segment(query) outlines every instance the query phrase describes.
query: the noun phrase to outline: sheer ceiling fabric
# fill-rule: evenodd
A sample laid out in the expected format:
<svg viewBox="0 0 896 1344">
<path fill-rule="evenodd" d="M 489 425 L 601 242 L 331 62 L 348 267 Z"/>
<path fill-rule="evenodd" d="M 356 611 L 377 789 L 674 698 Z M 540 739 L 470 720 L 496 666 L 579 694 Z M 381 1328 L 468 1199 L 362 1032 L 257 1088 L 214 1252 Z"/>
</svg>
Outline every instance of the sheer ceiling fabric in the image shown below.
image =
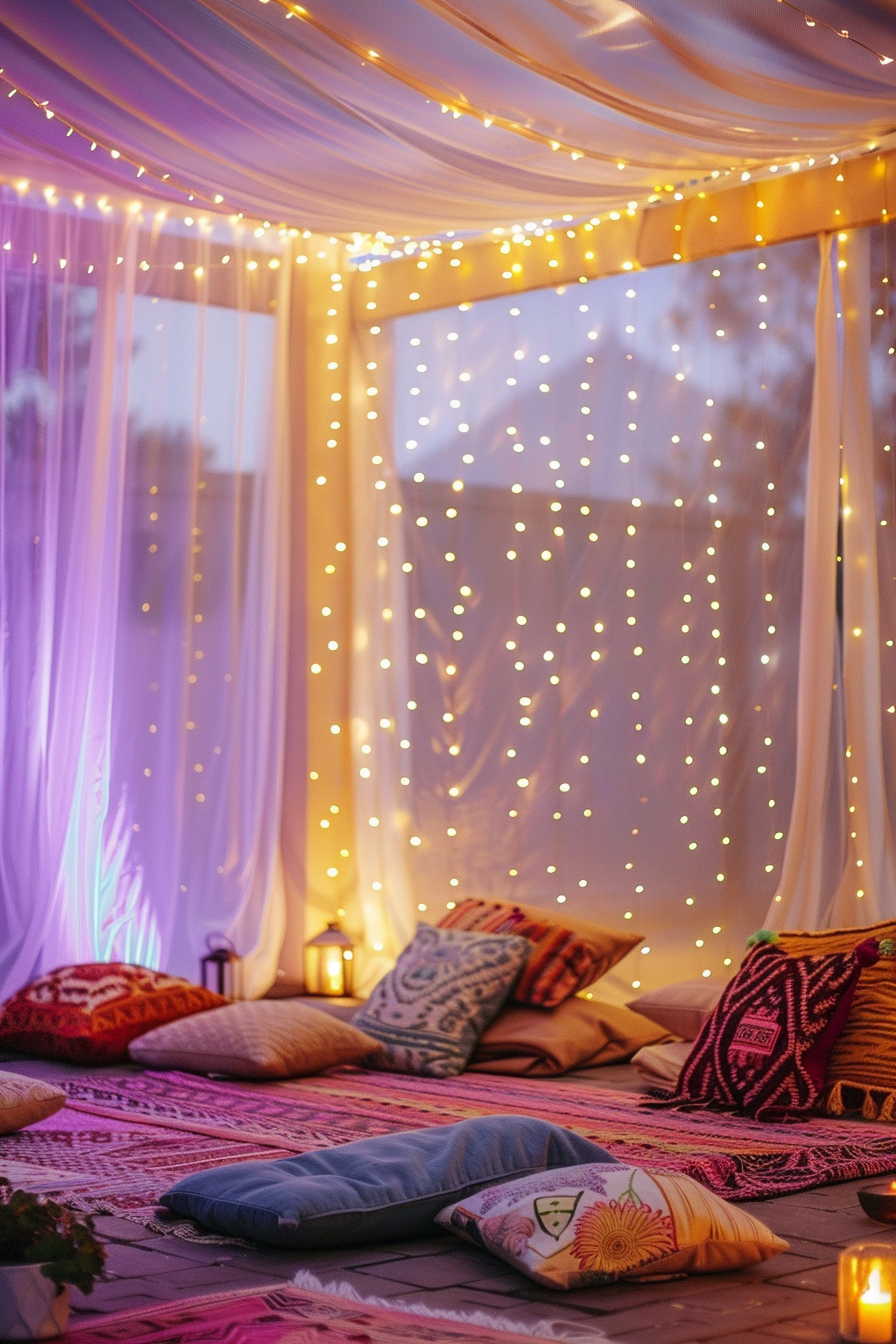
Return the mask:
<svg viewBox="0 0 896 1344">
<path fill-rule="evenodd" d="M 0 134 L 2 171 L 71 186 L 134 191 L 136 165 L 145 165 L 138 192 L 181 201 L 189 191 L 232 210 L 327 232 L 388 230 L 411 235 L 450 228 L 483 229 L 530 217 L 588 214 L 644 195 L 663 183 L 698 180 L 715 170 L 751 168 L 769 161 L 863 149 L 895 130 L 896 63 L 882 67 L 874 55 L 772 0 L 640 0 L 491 0 L 315 0 L 306 24 L 274 0 L 56 0 L 51 13 L 31 0 L 4 0 L 0 17 L 0 61 L 7 79 L 58 114 L 51 120 L 21 97 L 4 102 Z M 896 55 L 896 12 L 891 4 L 819 0 L 812 13 L 879 51 Z M 512 122 L 533 135 L 481 124 L 482 115 Z M 442 113 L 440 102 L 475 110 L 475 116 Z M 82 133 L 67 138 L 64 121 Z"/>
</svg>

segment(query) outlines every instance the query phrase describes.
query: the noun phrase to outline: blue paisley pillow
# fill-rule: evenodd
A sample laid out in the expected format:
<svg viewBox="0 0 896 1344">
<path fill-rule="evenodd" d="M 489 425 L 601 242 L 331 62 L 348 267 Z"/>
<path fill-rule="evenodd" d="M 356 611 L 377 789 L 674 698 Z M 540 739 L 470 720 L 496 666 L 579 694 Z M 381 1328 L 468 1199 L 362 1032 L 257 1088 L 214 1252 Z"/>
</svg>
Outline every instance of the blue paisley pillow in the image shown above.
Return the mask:
<svg viewBox="0 0 896 1344">
<path fill-rule="evenodd" d="M 532 945 L 522 937 L 447 930 L 420 924 L 413 940 L 401 954 L 394 969 L 377 984 L 366 1004 L 355 1014 L 352 1024 L 383 1043 L 385 1051 L 365 1062 L 374 1068 L 446 1078 L 464 1070 L 480 1035 L 504 1003 L 530 953 Z"/>
</svg>

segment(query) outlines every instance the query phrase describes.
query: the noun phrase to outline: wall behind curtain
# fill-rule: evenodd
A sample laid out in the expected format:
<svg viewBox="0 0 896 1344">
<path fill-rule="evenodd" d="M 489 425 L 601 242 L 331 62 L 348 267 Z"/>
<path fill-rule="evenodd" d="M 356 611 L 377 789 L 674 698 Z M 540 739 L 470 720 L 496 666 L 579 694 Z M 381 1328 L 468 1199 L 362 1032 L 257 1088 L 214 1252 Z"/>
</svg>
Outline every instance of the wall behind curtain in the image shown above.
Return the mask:
<svg viewBox="0 0 896 1344">
<path fill-rule="evenodd" d="M 286 287 L 278 282 L 280 247 L 251 253 L 225 223 L 164 221 L 135 211 L 86 210 L 5 191 L 0 206 L 0 318 L 3 406 L 0 470 L 3 795 L 0 844 L 0 993 L 11 992 L 35 973 L 65 962 L 118 959 L 158 966 L 195 979 L 207 934 L 227 935 L 248 958 L 246 991 L 259 993 L 273 977 L 282 921 L 277 860 L 284 684 L 286 569 L 284 369 L 277 363 L 286 321 Z"/>
<path fill-rule="evenodd" d="M 415 916 L 433 919 L 466 894 L 521 899 L 644 932 L 648 950 L 625 963 L 625 983 L 653 984 L 684 976 L 724 976 L 739 961 L 745 936 L 761 923 L 779 879 L 793 790 L 796 679 L 807 434 L 812 381 L 817 245 L 812 241 L 402 318 L 363 339 L 360 357 L 378 393 L 376 419 L 360 406 L 357 419 L 356 590 L 362 603 L 356 630 L 355 752 L 361 898 L 384 906 L 402 937 Z M 368 937 L 388 950 L 381 917 Z"/>
</svg>

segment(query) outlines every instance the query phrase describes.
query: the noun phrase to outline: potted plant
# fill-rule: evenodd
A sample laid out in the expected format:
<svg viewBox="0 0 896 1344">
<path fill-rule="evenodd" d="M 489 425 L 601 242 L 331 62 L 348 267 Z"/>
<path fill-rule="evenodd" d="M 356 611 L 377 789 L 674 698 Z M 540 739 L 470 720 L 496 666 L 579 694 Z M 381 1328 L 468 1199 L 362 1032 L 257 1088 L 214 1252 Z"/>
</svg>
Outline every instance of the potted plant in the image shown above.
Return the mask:
<svg viewBox="0 0 896 1344">
<path fill-rule="evenodd" d="M 92 1220 L 39 1195 L 13 1189 L 9 1181 L 0 1176 L 0 1340 L 52 1338 L 60 1334 L 66 1327 L 69 1310 L 67 1285 L 72 1284 L 89 1294 L 105 1262 L 105 1249 L 96 1237 Z"/>
</svg>

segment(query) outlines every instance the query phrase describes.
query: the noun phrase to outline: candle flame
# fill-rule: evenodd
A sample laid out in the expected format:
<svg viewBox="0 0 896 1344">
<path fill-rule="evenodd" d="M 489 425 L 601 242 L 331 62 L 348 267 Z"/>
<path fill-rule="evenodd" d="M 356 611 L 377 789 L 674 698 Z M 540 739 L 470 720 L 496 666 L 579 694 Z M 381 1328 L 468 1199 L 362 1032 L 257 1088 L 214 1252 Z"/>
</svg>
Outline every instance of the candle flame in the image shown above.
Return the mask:
<svg viewBox="0 0 896 1344">
<path fill-rule="evenodd" d="M 861 1295 L 860 1300 L 867 1305 L 877 1304 L 890 1304 L 892 1295 L 882 1290 L 880 1267 L 875 1265 L 870 1269 L 867 1288 Z"/>
</svg>

